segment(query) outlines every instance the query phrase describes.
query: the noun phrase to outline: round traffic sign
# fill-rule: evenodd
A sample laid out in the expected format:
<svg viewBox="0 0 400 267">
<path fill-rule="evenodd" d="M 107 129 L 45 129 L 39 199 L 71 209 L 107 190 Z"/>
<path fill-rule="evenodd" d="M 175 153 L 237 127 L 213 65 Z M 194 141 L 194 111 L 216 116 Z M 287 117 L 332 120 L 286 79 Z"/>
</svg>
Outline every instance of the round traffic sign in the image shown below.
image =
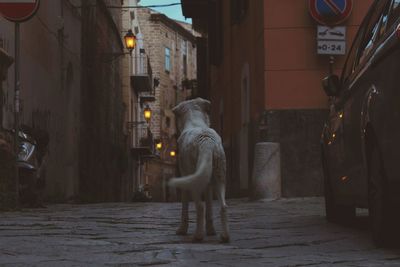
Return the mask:
<svg viewBox="0 0 400 267">
<path fill-rule="evenodd" d="M 337 25 L 345 21 L 350 15 L 352 10 L 353 4 L 353 0 L 309 0 L 309 10 L 312 17 L 320 24 L 330 26 Z"/>
<path fill-rule="evenodd" d="M 39 6 L 39 0 L 0 0 L 0 14 L 6 19 L 13 22 L 22 22 L 27 20 L 31 18 L 36 12 Z"/>
</svg>

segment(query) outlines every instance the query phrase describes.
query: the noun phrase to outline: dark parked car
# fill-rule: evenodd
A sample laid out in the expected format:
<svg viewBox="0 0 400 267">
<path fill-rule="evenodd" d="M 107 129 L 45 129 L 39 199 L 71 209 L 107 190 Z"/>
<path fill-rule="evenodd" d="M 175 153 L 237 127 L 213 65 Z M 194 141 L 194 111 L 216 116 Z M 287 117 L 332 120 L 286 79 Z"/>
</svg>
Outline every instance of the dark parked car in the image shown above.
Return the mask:
<svg viewBox="0 0 400 267">
<path fill-rule="evenodd" d="M 400 229 L 400 74 L 400 0 L 376 0 L 372 5 L 357 34 L 348 55 L 341 77 L 330 75 L 323 80 L 324 91 L 331 97 L 331 105 L 329 119 L 324 128 L 322 136 L 322 160 L 325 178 L 325 188 L 326 210 L 327 220 L 335 222 L 350 219 L 355 216 L 355 207 L 368 208 L 371 220 L 373 236 L 376 243 L 383 245 L 392 238 L 395 229 Z"/>
</svg>

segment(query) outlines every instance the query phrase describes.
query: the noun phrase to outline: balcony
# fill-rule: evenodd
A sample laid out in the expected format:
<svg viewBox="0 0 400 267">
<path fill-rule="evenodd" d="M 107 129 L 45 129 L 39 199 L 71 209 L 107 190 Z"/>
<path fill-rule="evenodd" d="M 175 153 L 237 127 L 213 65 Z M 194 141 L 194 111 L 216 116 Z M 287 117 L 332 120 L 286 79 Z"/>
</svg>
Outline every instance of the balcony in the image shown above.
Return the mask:
<svg viewBox="0 0 400 267">
<path fill-rule="evenodd" d="M 136 158 L 145 159 L 153 158 L 155 154 L 155 142 L 151 131 L 147 126 L 146 124 L 143 124 L 139 125 L 131 125 L 134 129 L 136 136 L 136 142 L 132 148 L 131 149 L 132 156 Z"/>
<path fill-rule="evenodd" d="M 135 56 L 132 58 L 133 62 L 133 69 L 131 77 L 131 87 L 137 95 L 142 93 L 149 94 L 153 94 L 153 78 L 151 64 L 148 56 L 144 54 L 140 54 L 139 56 Z"/>
</svg>

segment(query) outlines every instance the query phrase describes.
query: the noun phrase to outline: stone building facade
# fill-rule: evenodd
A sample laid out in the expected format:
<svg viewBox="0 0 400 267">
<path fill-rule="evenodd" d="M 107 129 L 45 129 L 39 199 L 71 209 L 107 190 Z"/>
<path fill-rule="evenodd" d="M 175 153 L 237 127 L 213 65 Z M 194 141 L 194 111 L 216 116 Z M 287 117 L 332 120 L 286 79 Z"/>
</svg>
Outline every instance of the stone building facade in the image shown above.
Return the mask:
<svg viewBox="0 0 400 267">
<path fill-rule="evenodd" d="M 121 5 L 121 1 L 101 0 L 42 0 L 37 14 L 30 20 L 21 24 L 21 123 L 47 131 L 50 137 L 46 175 L 46 198 L 51 201 L 84 201 L 89 202 L 126 200 L 128 195 L 125 189 L 128 147 L 123 130 L 123 117 L 124 111 L 121 78 L 121 57 L 116 56 L 124 51 L 121 35 L 121 8 L 107 8 L 111 5 Z M 4 84 L 4 116 L 3 127 L 13 128 L 13 109 L 14 75 L 11 69 Z M 0 18 L 0 44 L 9 54 L 14 55 L 14 25 Z"/>
<path fill-rule="evenodd" d="M 149 184 L 152 189 L 152 194 L 155 199 L 162 200 L 167 200 L 169 195 L 166 185 L 166 181 L 176 173 L 175 157 L 171 157 L 170 152 L 176 150 L 176 134 L 175 119 L 172 109 L 177 103 L 193 96 L 193 92 L 196 88 L 197 74 L 197 56 L 196 37 L 190 25 L 170 19 L 164 15 L 147 8 L 137 9 L 137 13 L 144 41 L 144 48 L 149 57 L 153 71 L 153 76 L 156 80 L 158 84 L 155 88 L 155 101 L 149 104 L 153 114 L 150 124 L 150 128 L 155 140 L 162 143 L 162 148 L 158 153 L 158 159 L 152 159 L 145 164 L 143 174 L 143 184 Z"/>
</svg>

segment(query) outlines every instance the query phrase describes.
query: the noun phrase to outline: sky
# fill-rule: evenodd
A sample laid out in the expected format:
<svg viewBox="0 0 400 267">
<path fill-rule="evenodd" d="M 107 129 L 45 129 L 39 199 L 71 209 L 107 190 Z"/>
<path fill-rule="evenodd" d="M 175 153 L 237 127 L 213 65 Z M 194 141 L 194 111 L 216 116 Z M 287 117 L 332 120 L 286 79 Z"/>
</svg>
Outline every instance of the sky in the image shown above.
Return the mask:
<svg viewBox="0 0 400 267">
<path fill-rule="evenodd" d="M 182 6 L 178 5 L 176 6 L 168 7 L 156 8 L 152 8 L 154 9 L 161 13 L 163 13 L 169 17 L 173 19 L 189 23 L 193 22 L 189 19 L 185 20 L 184 15 L 183 17 L 181 7 Z M 180 3 L 180 0 L 141 0 L 139 4 L 143 6 L 154 5 L 167 4 L 176 3 Z"/>
</svg>

